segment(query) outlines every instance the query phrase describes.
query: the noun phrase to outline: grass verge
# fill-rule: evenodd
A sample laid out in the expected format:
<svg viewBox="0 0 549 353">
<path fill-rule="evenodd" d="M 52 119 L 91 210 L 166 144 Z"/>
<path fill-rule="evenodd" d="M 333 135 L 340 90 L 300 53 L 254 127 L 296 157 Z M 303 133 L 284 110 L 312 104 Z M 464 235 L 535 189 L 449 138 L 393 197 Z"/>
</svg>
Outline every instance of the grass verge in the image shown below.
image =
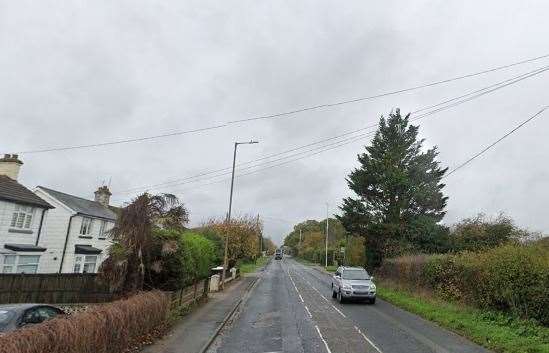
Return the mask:
<svg viewBox="0 0 549 353">
<path fill-rule="evenodd" d="M 514 353 L 549 353 L 549 328 L 540 325 L 533 321 L 528 321 L 515 318 L 497 312 L 485 311 L 442 301 L 432 298 L 416 296 L 407 291 L 382 284 L 378 286 L 378 296 L 383 299 L 424 318 L 435 322 L 455 332 L 460 334 L 485 347 L 497 352 Z"/>
<path fill-rule="evenodd" d="M 264 266 L 269 260 L 272 257 L 268 256 L 264 256 L 266 257 L 260 257 L 258 258 L 254 261 L 245 262 L 241 263 L 239 267 L 240 269 L 240 273 L 242 274 L 255 272 L 260 268 Z"/>
</svg>

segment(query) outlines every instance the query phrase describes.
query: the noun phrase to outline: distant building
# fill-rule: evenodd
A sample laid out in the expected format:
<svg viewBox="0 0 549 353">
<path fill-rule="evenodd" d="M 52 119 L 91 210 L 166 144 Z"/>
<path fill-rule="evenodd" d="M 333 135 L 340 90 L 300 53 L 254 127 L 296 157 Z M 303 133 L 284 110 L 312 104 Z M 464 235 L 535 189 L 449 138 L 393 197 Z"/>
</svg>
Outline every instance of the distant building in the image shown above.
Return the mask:
<svg viewBox="0 0 549 353">
<path fill-rule="evenodd" d="M 65 273 L 95 273 L 102 262 L 108 255 L 108 249 L 111 244 L 108 233 L 112 228 L 116 220 L 116 214 L 109 205 L 111 193 L 106 186 L 100 186 L 96 192 L 94 201 L 47 188 L 39 185 L 35 190 L 36 195 L 45 200 L 56 208 L 49 211 L 48 216 L 44 223 L 41 245 L 48 249 L 44 255 L 44 260 L 39 272 L 50 273 L 56 272 Z"/>
<path fill-rule="evenodd" d="M 48 210 L 54 209 L 52 205 L 32 192 L 17 181 L 22 163 L 16 155 L 5 154 L 0 160 L 0 273 L 37 273 L 44 262 L 43 257 L 48 248 L 41 246 L 44 233 L 44 222 L 47 216 Z"/>
</svg>

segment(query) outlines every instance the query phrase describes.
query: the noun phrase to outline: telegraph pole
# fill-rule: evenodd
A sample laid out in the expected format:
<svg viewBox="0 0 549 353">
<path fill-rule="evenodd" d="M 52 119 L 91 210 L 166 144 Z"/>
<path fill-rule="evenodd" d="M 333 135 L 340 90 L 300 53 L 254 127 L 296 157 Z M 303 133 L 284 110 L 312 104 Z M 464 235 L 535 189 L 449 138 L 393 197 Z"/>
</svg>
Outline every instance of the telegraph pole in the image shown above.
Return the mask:
<svg viewBox="0 0 549 353">
<path fill-rule="evenodd" d="M 330 204 L 326 203 L 326 232 L 325 251 L 325 267 L 329 266 L 328 265 L 328 245 L 329 227 L 329 205 Z"/>
</svg>

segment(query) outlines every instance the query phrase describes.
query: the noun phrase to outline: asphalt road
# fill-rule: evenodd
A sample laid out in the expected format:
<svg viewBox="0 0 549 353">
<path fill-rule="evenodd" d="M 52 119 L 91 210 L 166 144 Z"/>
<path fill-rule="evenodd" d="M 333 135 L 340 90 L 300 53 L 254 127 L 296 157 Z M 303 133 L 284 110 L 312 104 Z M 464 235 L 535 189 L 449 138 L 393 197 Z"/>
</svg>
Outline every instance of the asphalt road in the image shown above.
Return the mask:
<svg viewBox="0 0 549 353">
<path fill-rule="evenodd" d="M 237 316 L 226 327 L 210 349 L 208 353 L 272 353 L 276 352 L 299 353 L 317 352 L 340 353 L 422 353 L 426 352 L 449 353 L 485 353 L 489 351 L 461 337 L 419 317 L 378 299 L 375 305 L 356 303 L 340 304 L 331 297 L 330 276 L 312 268 L 301 264 L 288 257 L 281 261 L 272 261 L 242 306 Z"/>
</svg>

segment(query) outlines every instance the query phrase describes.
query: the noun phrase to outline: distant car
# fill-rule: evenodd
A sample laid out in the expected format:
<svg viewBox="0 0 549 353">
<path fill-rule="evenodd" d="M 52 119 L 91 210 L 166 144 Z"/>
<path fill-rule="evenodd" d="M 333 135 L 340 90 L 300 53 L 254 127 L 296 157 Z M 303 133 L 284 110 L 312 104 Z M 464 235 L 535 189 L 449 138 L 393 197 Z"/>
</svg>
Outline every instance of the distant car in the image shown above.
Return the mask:
<svg viewBox="0 0 549 353">
<path fill-rule="evenodd" d="M 281 249 L 277 249 L 275 252 L 275 260 L 281 260 L 283 258 L 283 254 Z"/>
<path fill-rule="evenodd" d="M 41 323 L 60 315 L 65 315 L 64 311 L 54 306 L 41 304 L 8 304 L 4 305 L 0 305 L 0 332 L 6 332 L 15 330 L 24 326 Z"/>
<path fill-rule="evenodd" d="M 332 297 L 336 299 L 341 303 L 348 299 L 366 300 L 373 304 L 375 303 L 376 297 L 376 287 L 373 281 L 373 277 L 369 275 L 365 269 L 360 267 L 344 267 L 344 266 L 337 269 L 332 279 Z"/>
</svg>

